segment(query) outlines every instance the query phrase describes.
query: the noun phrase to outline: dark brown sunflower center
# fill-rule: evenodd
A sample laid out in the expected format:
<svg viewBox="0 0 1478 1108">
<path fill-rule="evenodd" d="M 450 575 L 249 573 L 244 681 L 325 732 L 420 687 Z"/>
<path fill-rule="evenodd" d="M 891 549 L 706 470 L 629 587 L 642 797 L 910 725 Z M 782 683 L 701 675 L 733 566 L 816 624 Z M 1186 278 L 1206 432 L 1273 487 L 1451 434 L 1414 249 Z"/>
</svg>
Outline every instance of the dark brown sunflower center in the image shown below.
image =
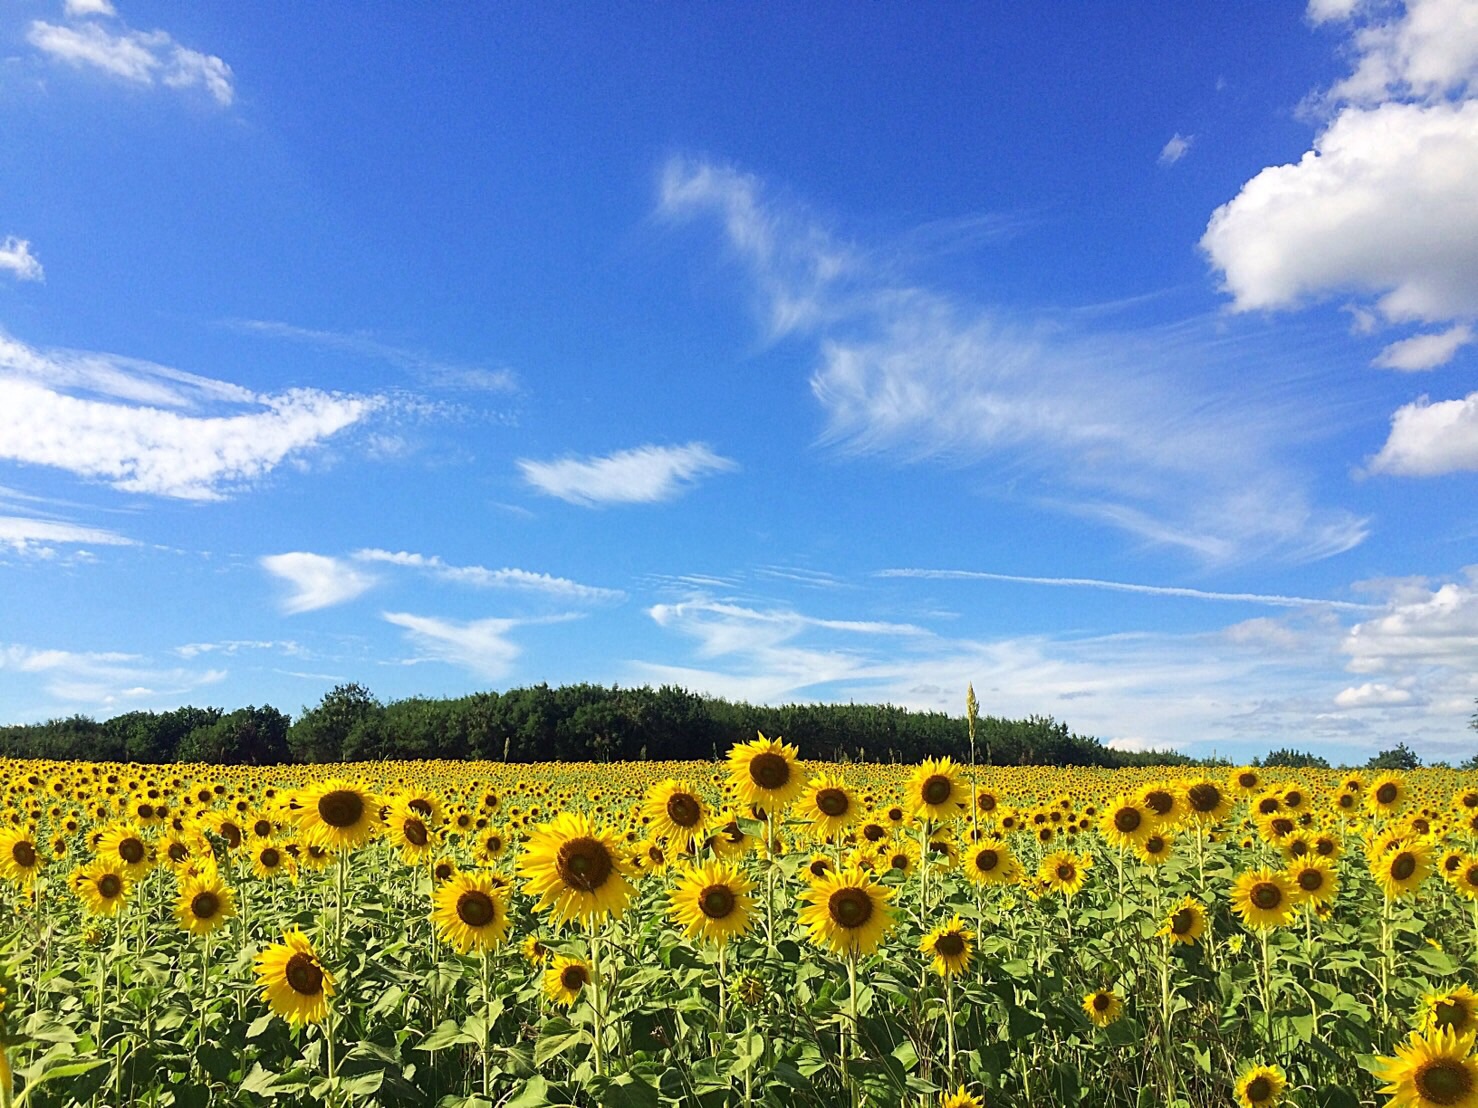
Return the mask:
<svg viewBox="0 0 1478 1108">
<path fill-rule="evenodd" d="M 870 842 L 877 842 L 884 838 L 887 833 L 886 829 L 879 825 L 875 824 L 868 824 L 863 829 L 863 836 Z"/>
<path fill-rule="evenodd" d="M 998 805 L 997 799 L 993 794 L 987 793 L 981 793 L 978 799 L 978 807 L 981 812 L 989 812 L 994 811 Z"/>
<path fill-rule="evenodd" d="M 258 837 L 266 837 L 271 834 L 272 826 L 270 822 L 263 819 L 256 820 L 252 827 L 253 833 Z"/>
<path fill-rule="evenodd" d="M 873 915 L 874 909 L 871 897 L 865 890 L 856 888 L 842 888 L 831 894 L 828 903 L 829 916 L 836 925 L 849 930 L 860 928 L 866 924 Z"/>
<path fill-rule="evenodd" d="M 1344 793 L 1339 796 L 1337 803 L 1342 809 L 1350 809 L 1354 807 L 1355 803 L 1355 798 L 1353 794 L 1348 793 Z"/>
<path fill-rule="evenodd" d="M 846 814 L 850 806 L 848 797 L 844 790 L 837 788 L 823 788 L 817 792 L 815 799 L 816 807 L 826 816 L 836 818 Z"/>
<path fill-rule="evenodd" d="M 975 867 L 982 872 L 991 872 L 999 866 L 1001 860 L 999 852 L 993 849 L 981 849 L 975 856 Z"/>
<path fill-rule="evenodd" d="M 1092 1005 L 1095 1011 L 1101 1013 L 1108 1011 L 1112 1005 L 1112 998 L 1106 994 L 1102 993 L 1098 993 L 1093 996 Z"/>
<path fill-rule="evenodd" d="M 259 855 L 259 860 L 262 867 L 267 869 L 271 869 L 275 868 L 281 864 L 281 854 L 275 847 L 265 847 Z"/>
<path fill-rule="evenodd" d="M 701 806 L 696 798 L 686 793 L 676 793 L 667 799 L 665 807 L 666 813 L 671 822 L 677 826 L 686 829 L 696 826 L 701 821 Z"/>
<path fill-rule="evenodd" d="M 944 805 L 950 798 L 953 790 L 953 785 L 949 778 L 943 775 L 935 774 L 925 780 L 920 789 L 920 794 L 925 803 L 932 806 Z"/>
<path fill-rule="evenodd" d="M 199 920 L 209 920 L 214 918 L 219 912 L 221 908 L 221 899 L 216 893 L 209 891 L 200 891 L 191 899 L 190 910 L 193 917 Z"/>
<path fill-rule="evenodd" d="M 444 862 L 440 862 L 434 868 L 434 873 L 437 881 L 444 881 L 450 878 L 454 871 L 454 867 L 450 863 Z"/>
<path fill-rule="evenodd" d="M 338 789 L 327 793 L 319 799 L 317 807 L 320 818 L 329 826 L 341 829 L 353 827 L 360 821 L 365 812 L 365 799 L 356 791 L 348 789 Z"/>
<path fill-rule="evenodd" d="M 786 758 L 779 754 L 768 751 L 757 755 L 750 761 L 749 770 L 751 780 L 762 789 L 775 790 L 783 788 L 791 780 L 791 767 Z"/>
<path fill-rule="evenodd" d="M 1412 853 L 1403 851 L 1392 860 L 1390 867 L 1390 874 L 1396 881 L 1405 881 L 1412 877 L 1417 868 L 1417 860 Z"/>
<path fill-rule="evenodd" d="M 1258 783 L 1258 779 L 1257 775 L 1249 772 L 1244 772 L 1238 776 L 1238 786 L 1244 789 L 1250 789 L 1255 788 Z"/>
<path fill-rule="evenodd" d="M 487 894 L 475 889 L 462 892 L 456 904 L 456 913 L 462 922 L 471 928 L 482 928 L 492 923 L 496 917 L 496 906 Z"/>
<path fill-rule="evenodd" d="M 1297 808 L 1301 806 L 1303 802 L 1303 795 L 1300 790 L 1293 789 L 1284 792 L 1284 802 L 1287 807 L 1293 808 Z"/>
<path fill-rule="evenodd" d="M 601 842 L 592 838 L 577 838 L 568 841 L 561 846 L 556 859 L 556 871 L 565 884 L 582 892 L 594 892 L 603 886 L 610 876 L 614 867 L 610 854 Z"/>
<path fill-rule="evenodd" d="M 588 974 L 586 969 L 583 965 L 576 964 L 567 966 L 561 971 L 560 980 L 562 988 L 569 992 L 579 992 L 588 982 Z"/>
<path fill-rule="evenodd" d="M 425 846 L 430 838 L 427 829 L 421 819 L 414 817 L 408 817 L 404 822 L 402 830 L 404 837 L 412 846 L 419 847 Z"/>
<path fill-rule="evenodd" d="M 1473 809 L 1478 808 L 1478 792 L 1467 792 L 1462 795 L 1461 800 L 1461 806 L 1468 809 Z"/>
<path fill-rule="evenodd" d="M 1291 856 L 1295 858 L 1302 857 L 1309 853 L 1310 847 L 1308 843 L 1302 840 L 1296 840 L 1288 845 L 1288 849 Z"/>
<path fill-rule="evenodd" d="M 703 889 L 698 898 L 698 905 L 703 914 L 710 919 L 719 920 L 726 918 L 734 912 L 737 906 L 737 899 L 733 891 L 725 885 L 712 885 Z"/>
<path fill-rule="evenodd" d="M 131 837 L 120 841 L 117 850 L 119 857 L 128 864 L 134 865 L 143 861 L 145 854 L 145 847 L 141 840 Z"/>
<path fill-rule="evenodd" d="M 1432 1015 L 1433 1021 L 1438 1028 L 1448 1028 L 1459 1032 L 1465 1030 L 1471 1021 L 1471 1016 L 1469 1010 L 1461 1004 L 1450 1000 L 1440 1000 L 1433 1006 Z"/>
<path fill-rule="evenodd" d="M 37 853 L 33 844 L 25 840 L 18 840 L 13 845 L 11 850 L 12 858 L 15 864 L 25 869 L 30 869 L 35 867 L 37 860 Z"/>
<path fill-rule="evenodd" d="M 647 856 L 650 862 L 656 865 L 662 865 L 665 861 L 665 853 L 660 846 L 653 844 L 647 848 Z"/>
<path fill-rule="evenodd" d="M 305 952 L 297 952 L 289 959 L 285 968 L 284 976 L 289 986 L 296 992 L 304 996 L 318 996 L 322 991 L 324 975 L 321 967 L 313 955 Z"/>
<path fill-rule="evenodd" d="M 234 849 L 240 845 L 242 838 L 242 831 L 233 823 L 227 821 L 222 823 L 219 830 L 221 835 L 227 842 L 230 847 Z"/>
<path fill-rule="evenodd" d="M 1166 840 L 1158 835 L 1152 835 L 1145 841 L 1145 851 L 1151 855 L 1157 855 L 1165 851 L 1167 846 Z"/>
<path fill-rule="evenodd" d="M 109 873 L 104 875 L 97 881 L 97 888 L 100 895 L 106 899 L 113 899 L 122 893 L 122 880 L 118 875 Z"/>
<path fill-rule="evenodd" d="M 1145 804 L 1160 817 L 1165 815 L 1174 807 L 1174 798 L 1167 790 L 1152 790 L 1144 795 Z"/>
<path fill-rule="evenodd" d="M 407 807 L 423 818 L 428 819 L 433 815 L 433 809 L 431 804 L 427 799 L 418 797 L 407 802 Z"/>
<path fill-rule="evenodd" d="M 171 861 L 178 863 L 185 861 L 189 856 L 189 849 L 184 843 L 178 842 L 171 842 L 167 849 L 167 853 Z"/>
<path fill-rule="evenodd" d="M 1319 869 L 1305 869 L 1299 875 L 1297 881 L 1300 888 L 1306 892 L 1316 892 L 1323 888 L 1325 881 L 1323 874 Z"/>
<path fill-rule="evenodd" d="M 1193 930 L 1195 922 L 1195 914 L 1191 909 L 1183 908 L 1174 913 L 1171 918 L 1171 932 L 1176 935 L 1186 935 Z"/>
<path fill-rule="evenodd" d="M 1136 831 L 1142 824 L 1143 818 L 1138 810 L 1128 807 L 1124 807 L 1115 812 L 1113 816 L 1113 823 L 1116 830 L 1123 834 L 1130 834 Z"/>
<path fill-rule="evenodd" d="M 1253 905 L 1262 910 L 1269 911 L 1277 909 L 1283 903 L 1283 894 L 1281 889 L 1275 884 L 1271 882 L 1259 882 L 1252 887 L 1249 898 Z"/>
<path fill-rule="evenodd" d="M 1473 1089 L 1473 1081 L 1466 1066 L 1461 1061 L 1450 1058 L 1434 1058 L 1419 1066 L 1414 1076 L 1413 1083 L 1418 1093 L 1426 1102 L 1439 1105 L 1454 1105 L 1466 1102 Z"/>
<path fill-rule="evenodd" d="M 1279 817 L 1271 821 L 1269 825 L 1272 831 L 1277 835 L 1281 837 L 1292 833 L 1295 828 L 1293 821 L 1284 817 Z"/>
<path fill-rule="evenodd" d="M 1272 1083 L 1266 1076 L 1258 1075 L 1249 1082 L 1246 1088 L 1247 1099 L 1256 1104 L 1266 1101 L 1272 1094 L 1273 1088 Z"/>
<path fill-rule="evenodd" d="M 1275 797 L 1266 797 L 1258 802 L 1257 807 L 1258 812 L 1263 815 L 1270 815 L 1280 809 L 1282 803 Z"/>
<path fill-rule="evenodd" d="M 1462 875 L 1461 879 L 1463 883 L 1472 888 L 1478 889 L 1478 865 L 1472 865 L 1467 868 Z"/>
<path fill-rule="evenodd" d="M 828 859 L 822 858 L 816 858 L 808 866 L 809 873 L 814 877 L 822 877 L 832 869 L 832 864 Z"/>
<path fill-rule="evenodd" d="M 1394 803 L 1399 793 L 1399 789 L 1394 783 L 1386 782 L 1379 786 L 1375 792 L 1376 800 L 1383 805 L 1389 805 Z"/>
<path fill-rule="evenodd" d="M 1060 863 L 1055 870 L 1055 874 L 1059 882 L 1070 883 L 1076 879 L 1076 867 L 1070 863 Z"/>
<path fill-rule="evenodd" d="M 504 846 L 504 841 L 501 835 L 497 834 L 490 834 L 485 841 L 487 852 L 495 854 L 500 853 Z"/>
<path fill-rule="evenodd" d="M 935 954 L 945 958 L 956 958 L 963 954 L 965 949 L 965 942 L 963 936 L 955 932 L 946 932 L 937 938 L 934 945 Z"/>
<path fill-rule="evenodd" d="M 1193 811 L 1200 813 L 1211 813 L 1221 804 L 1221 792 L 1215 785 L 1208 782 L 1203 782 L 1190 787 L 1187 794 L 1189 804 Z"/>
</svg>

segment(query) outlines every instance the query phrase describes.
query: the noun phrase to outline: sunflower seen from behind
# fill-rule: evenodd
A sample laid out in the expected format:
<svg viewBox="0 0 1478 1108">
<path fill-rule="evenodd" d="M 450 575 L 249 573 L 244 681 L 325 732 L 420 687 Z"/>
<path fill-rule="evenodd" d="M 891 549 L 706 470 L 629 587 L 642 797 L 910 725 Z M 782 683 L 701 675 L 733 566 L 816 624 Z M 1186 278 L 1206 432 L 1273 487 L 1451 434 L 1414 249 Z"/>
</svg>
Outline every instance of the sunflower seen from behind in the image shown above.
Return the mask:
<svg viewBox="0 0 1478 1108">
<path fill-rule="evenodd" d="M 487 874 L 459 872 L 444 881 L 434 892 L 431 919 L 441 937 L 461 953 L 494 949 L 504 941 L 509 929 L 509 918 L 502 892 Z"/>
<path fill-rule="evenodd" d="M 668 913 L 685 931 L 689 938 L 700 939 L 721 945 L 748 932 L 753 920 L 752 884 L 737 867 L 722 861 L 714 861 L 683 870 L 669 896 Z"/>
<path fill-rule="evenodd" d="M 811 942 L 842 955 L 861 956 L 873 953 L 896 921 L 887 904 L 893 893 L 860 868 L 850 867 L 843 871 L 827 875 L 810 883 L 800 898 L 805 906 L 799 912 L 798 923 L 808 931 Z"/>
<path fill-rule="evenodd" d="M 629 878 L 635 873 L 615 832 L 598 826 L 584 814 L 565 812 L 533 831 L 518 862 L 518 871 L 525 881 L 525 891 L 538 898 L 537 910 L 548 911 L 560 923 L 578 919 L 589 925 L 606 918 L 618 918 L 628 905 L 633 891 Z"/>
<path fill-rule="evenodd" d="M 291 1025 L 323 1022 L 328 1014 L 328 1002 L 335 992 L 335 979 L 319 959 L 307 937 L 299 930 L 285 931 L 283 942 L 267 947 L 256 957 L 254 969 L 263 998 L 273 1013 L 283 1018 Z"/>
</svg>

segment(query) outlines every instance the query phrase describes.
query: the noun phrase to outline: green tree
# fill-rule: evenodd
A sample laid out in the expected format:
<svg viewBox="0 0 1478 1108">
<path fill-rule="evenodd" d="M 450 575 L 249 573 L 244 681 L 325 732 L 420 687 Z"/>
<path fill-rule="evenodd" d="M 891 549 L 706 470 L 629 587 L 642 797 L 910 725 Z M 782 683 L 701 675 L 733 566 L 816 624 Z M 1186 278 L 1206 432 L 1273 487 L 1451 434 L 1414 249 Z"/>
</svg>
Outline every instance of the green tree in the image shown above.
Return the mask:
<svg viewBox="0 0 1478 1108">
<path fill-rule="evenodd" d="M 1416 769 L 1422 764 L 1419 756 L 1403 742 L 1394 748 L 1381 751 L 1367 762 L 1365 768 L 1371 770 L 1386 770 L 1407 771 Z"/>
<path fill-rule="evenodd" d="M 1252 764 L 1267 767 L 1302 768 L 1314 768 L 1329 769 L 1331 764 L 1324 758 L 1310 753 L 1282 748 L 1271 752 L 1260 760 L 1254 759 Z"/>
<path fill-rule="evenodd" d="M 340 684 L 325 694 L 317 707 L 305 710 L 289 731 L 288 739 L 291 756 L 298 761 L 316 763 L 342 761 L 351 750 L 377 747 L 364 732 L 379 723 L 384 711 L 383 706 L 367 688 L 357 683 Z"/>
<path fill-rule="evenodd" d="M 247 706 L 223 716 L 213 722 L 192 730 L 178 746 L 178 760 L 216 764 L 258 765 L 282 763 L 288 760 L 290 753 L 288 742 L 290 719 L 272 706 Z"/>
</svg>

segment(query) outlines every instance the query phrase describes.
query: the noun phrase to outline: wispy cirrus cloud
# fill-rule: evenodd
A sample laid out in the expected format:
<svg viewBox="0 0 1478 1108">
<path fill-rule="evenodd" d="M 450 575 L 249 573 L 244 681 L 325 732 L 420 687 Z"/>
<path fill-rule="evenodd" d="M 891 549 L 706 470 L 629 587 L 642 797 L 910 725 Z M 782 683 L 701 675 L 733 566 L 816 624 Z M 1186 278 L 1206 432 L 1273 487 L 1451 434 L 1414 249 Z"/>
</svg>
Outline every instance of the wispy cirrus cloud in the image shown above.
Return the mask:
<svg viewBox="0 0 1478 1108">
<path fill-rule="evenodd" d="M 31 22 L 26 39 L 46 56 L 77 68 L 89 67 L 126 82 L 145 87 L 161 84 L 172 89 L 201 88 L 221 106 L 230 106 L 235 98 L 234 76 L 229 65 L 219 57 L 184 46 L 163 29 L 146 32 L 114 27 L 90 17 L 113 17 L 117 14 L 110 3 L 68 1 L 65 14 L 74 21 L 68 24 L 53 24 L 41 19 Z"/>
<path fill-rule="evenodd" d="M 550 461 L 520 459 L 516 463 L 526 482 L 542 493 L 582 506 L 663 502 L 674 498 L 691 488 L 702 477 L 737 470 L 737 463 L 712 451 L 706 444 L 694 442 L 679 446 L 646 445 L 601 456 L 572 456 Z"/>
<path fill-rule="evenodd" d="M 124 652 L 51 649 L 12 643 L 0 645 L 0 680 L 8 673 L 23 675 L 28 688 L 36 686 L 61 710 L 117 710 L 171 706 L 178 697 L 222 681 L 227 675 L 224 669 L 194 670 L 177 666 L 163 667 L 153 665 L 142 655 Z"/>
<path fill-rule="evenodd" d="M 305 387 L 269 395 L 139 359 L 103 353 L 32 347 L 0 331 L 0 460 L 59 468 L 85 478 L 103 481 L 122 491 L 179 499 L 218 500 L 386 407 L 383 398 L 332 393 Z"/>
<path fill-rule="evenodd" d="M 356 561 L 405 567 L 426 572 L 441 580 L 481 588 L 507 588 L 540 593 L 564 600 L 598 602 L 609 602 L 624 599 L 625 593 L 621 590 L 585 585 L 566 578 L 515 568 L 489 569 L 479 565 L 455 565 L 445 562 L 440 556 L 401 551 L 397 552 L 368 548 L 355 551 L 352 556 Z"/>
<path fill-rule="evenodd" d="M 1198 319 L 1138 332 L 1088 332 L 1069 315 L 1044 313 L 1038 318 L 971 302 L 946 291 L 905 283 L 873 252 L 841 239 L 799 207 L 773 199 L 760 179 L 726 165 L 680 158 L 668 162 L 660 181 L 659 211 L 671 220 L 712 219 L 754 282 L 758 313 L 769 336 L 806 338 L 816 346 L 811 389 L 826 419 L 821 441 L 848 455 L 888 455 L 904 461 L 1003 468 L 1041 504 L 1101 521 L 1154 543 L 1178 546 L 1210 562 L 1228 562 L 1253 556 L 1303 560 L 1345 551 L 1365 538 L 1367 523 L 1350 512 L 1312 504 L 1309 480 L 1284 455 L 1287 443 L 1311 434 L 1316 426 L 1307 407 L 1277 395 L 1287 382 L 1270 377 L 1260 384 L 1249 368 L 1287 365 L 1291 355 L 1262 339 L 1228 337 L 1212 319 Z"/>
<path fill-rule="evenodd" d="M 6 237 L 0 244 L 0 270 L 9 271 L 15 279 L 25 281 L 44 281 L 44 270 L 38 258 L 31 253 L 29 241 L 12 235 Z"/>
<path fill-rule="evenodd" d="M 135 541 L 111 530 L 72 523 L 68 521 L 27 516 L 0 515 L 0 548 L 8 548 L 19 554 L 48 557 L 54 554 L 53 545 L 76 545 L 125 546 L 136 545 Z"/>
<path fill-rule="evenodd" d="M 522 649 L 507 636 L 525 620 L 490 618 L 462 621 L 402 612 L 384 612 L 381 617 L 387 622 L 402 628 L 417 652 L 411 662 L 432 661 L 458 666 L 485 680 L 497 680 L 508 674 Z"/>
<path fill-rule="evenodd" d="M 377 584 L 377 577 L 344 560 L 308 552 L 290 552 L 261 557 L 258 562 L 269 573 L 287 584 L 291 590 L 281 601 L 285 614 L 296 614 L 331 607 L 353 600 Z"/>
</svg>

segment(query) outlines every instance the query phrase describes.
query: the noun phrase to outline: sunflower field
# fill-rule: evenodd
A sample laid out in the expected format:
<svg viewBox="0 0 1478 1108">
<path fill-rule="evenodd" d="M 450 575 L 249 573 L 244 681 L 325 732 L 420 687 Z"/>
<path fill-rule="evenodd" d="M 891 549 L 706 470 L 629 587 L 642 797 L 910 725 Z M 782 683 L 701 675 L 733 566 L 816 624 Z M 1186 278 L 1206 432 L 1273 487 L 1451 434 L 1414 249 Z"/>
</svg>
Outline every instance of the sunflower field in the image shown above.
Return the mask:
<svg viewBox="0 0 1478 1108">
<path fill-rule="evenodd" d="M 1272 1106 L 1478 1107 L 1478 777 L 1442 769 L 1380 774 L 1250 768 L 1190 777 L 1159 769 L 969 768 L 941 758 L 915 766 L 800 762 L 797 747 L 761 736 L 730 751 L 727 762 L 590 764 L 384 763 L 239 768 L 0 761 L 0 1105 L 356 1105 L 531 1108 L 542 1105 Z"/>
</svg>

